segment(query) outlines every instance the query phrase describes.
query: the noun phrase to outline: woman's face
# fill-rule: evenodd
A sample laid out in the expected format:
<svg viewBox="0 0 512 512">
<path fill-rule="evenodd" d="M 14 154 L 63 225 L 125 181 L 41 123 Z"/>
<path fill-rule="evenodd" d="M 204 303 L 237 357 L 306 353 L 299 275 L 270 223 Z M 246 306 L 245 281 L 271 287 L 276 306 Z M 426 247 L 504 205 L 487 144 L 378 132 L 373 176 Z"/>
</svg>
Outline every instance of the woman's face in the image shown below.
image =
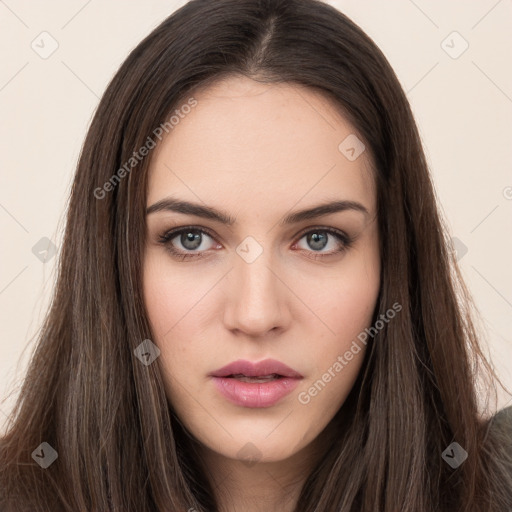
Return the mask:
<svg viewBox="0 0 512 512">
<path fill-rule="evenodd" d="M 361 367 L 366 345 L 352 350 L 354 339 L 370 325 L 379 289 L 380 271 L 375 188 L 369 168 L 369 155 L 355 135 L 355 129 L 335 111 L 333 104 L 314 91 L 288 84 L 267 85 L 236 76 L 194 95 L 197 105 L 182 109 L 178 121 L 152 155 L 147 208 L 167 199 L 147 215 L 147 238 L 143 274 L 144 296 L 155 343 L 161 351 L 159 359 L 169 402 L 188 430 L 208 449 L 228 458 L 276 461 L 288 458 L 311 443 L 328 424 L 347 397 Z M 284 364 L 296 373 L 290 376 L 283 367 L 243 365 L 212 374 L 230 363 L 242 360 L 255 363 L 270 359 Z M 313 209 L 337 201 L 350 201 L 347 207 L 316 216 Z M 167 236 L 167 242 L 161 240 L 170 230 L 185 227 L 189 230 Z"/>
</svg>

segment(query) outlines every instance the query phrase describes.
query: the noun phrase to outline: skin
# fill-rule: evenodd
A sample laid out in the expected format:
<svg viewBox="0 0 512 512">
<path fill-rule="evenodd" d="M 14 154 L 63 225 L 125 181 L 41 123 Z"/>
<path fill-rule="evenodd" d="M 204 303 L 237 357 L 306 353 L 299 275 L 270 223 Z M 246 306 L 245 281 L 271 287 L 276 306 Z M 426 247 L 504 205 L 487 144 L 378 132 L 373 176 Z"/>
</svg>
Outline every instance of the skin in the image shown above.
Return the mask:
<svg viewBox="0 0 512 512">
<path fill-rule="evenodd" d="M 147 236 L 143 270 L 144 297 L 155 343 L 161 351 L 159 362 L 169 403 L 189 431 L 200 443 L 203 463 L 209 473 L 221 511 L 293 511 L 308 471 L 328 447 L 327 434 L 334 429 L 331 420 L 344 402 L 360 370 L 365 347 L 306 404 L 300 403 L 298 393 L 305 392 L 346 352 L 359 333 L 370 326 L 380 286 L 380 264 L 375 185 L 371 174 L 369 150 L 351 162 L 337 147 L 348 135 L 357 133 L 330 100 L 316 91 L 290 84 L 263 84 L 244 77 L 231 77 L 194 94 L 198 103 L 154 149 L 149 172 L 147 207 L 169 196 L 217 208 L 236 218 L 232 226 L 192 215 L 163 210 L 147 215 Z M 280 360 L 304 376 L 295 390 L 271 408 L 249 408 L 229 403 L 218 391 L 207 374 L 237 359 L 256 361 L 270 358 Z M 284 226 L 278 223 L 288 213 L 340 199 L 360 202 L 368 211 L 368 215 L 352 209 Z M 204 258 L 182 260 L 173 257 L 159 239 L 168 229 L 188 226 L 211 230 L 213 237 L 204 232 L 198 249 L 176 234 L 168 244 L 183 253 L 204 254 Z M 263 251 L 250 264 L 237 253 L 237 247 L 250 235 Z M 355 239 L 350 248 L 331 255 L 344 244 L 321 229 L 338 228 Z M 327 246 L 318 246 L 306 235 L 312 231 L 328 237 Z M 239 452 L 250 445 L 257 460 L 249 464 Z"/>
</svg>

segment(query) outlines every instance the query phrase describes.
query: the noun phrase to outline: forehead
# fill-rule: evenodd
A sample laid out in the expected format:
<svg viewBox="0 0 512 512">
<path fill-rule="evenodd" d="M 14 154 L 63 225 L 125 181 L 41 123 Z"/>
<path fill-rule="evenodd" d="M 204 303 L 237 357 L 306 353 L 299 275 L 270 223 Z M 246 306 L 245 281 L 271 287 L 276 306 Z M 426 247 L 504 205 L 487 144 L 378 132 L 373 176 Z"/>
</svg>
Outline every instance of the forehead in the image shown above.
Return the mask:
<svg viewBox="0 0 512 512">
<path fill-rule="evenodd" d="M 375 206 L 374 181 L 372 175 L 369 152 L 365 151 L 352 162 L 343 151 L 343 141 L 360 139 L 354 127 L 344 118 L 335 104 L 317 91 L 290 83 L 266 84 L 243 77 L 231 77 L 192 94 L 197 103 L 191 110 L 187 108 L 154 151 L 150 167 L 148 198 L 147 204 L 151 204 L 170 194 L 223 206 L 231 200 L 237 201 L 233 205 L 260 208 L 274 199 L 290 207 L 302 198 L 307 199 L 349 199 L 361 201 L 372 211 Z"/>
</svg>

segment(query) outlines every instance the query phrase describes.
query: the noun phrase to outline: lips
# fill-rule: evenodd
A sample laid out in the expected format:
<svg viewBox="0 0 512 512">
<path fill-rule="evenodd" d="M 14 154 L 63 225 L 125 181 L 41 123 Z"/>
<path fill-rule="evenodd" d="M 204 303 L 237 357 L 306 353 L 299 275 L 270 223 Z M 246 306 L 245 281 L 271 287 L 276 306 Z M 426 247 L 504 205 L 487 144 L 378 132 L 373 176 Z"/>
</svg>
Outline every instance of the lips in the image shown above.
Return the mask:
<svg viewBox="0 0 512 512">
<path fill-rule="evenodd" d="M 210 376 L 217 377 L 229 377 L 238 378 L 249 377 L 270 380 L 274 378 L 281 378 L 285 377 L 299 379 L 303 376 L 293 369 L 281 362 L 273 359 L 267 359 L 262 361 L 254 363 L 246 360 L 237 360 L 211 373 Z"/>
<path fill-rule="evenodd" d="M 272 359 L 268 359 L 255 363 L 244 360 L 235 361 L 211 373 L 210 376 L 216 388 L 227 400 L 236 405 L 248 408 L 263 408 L 275 405 L 296 388 L 303 376 L 285 364 Z"/>
</svg>

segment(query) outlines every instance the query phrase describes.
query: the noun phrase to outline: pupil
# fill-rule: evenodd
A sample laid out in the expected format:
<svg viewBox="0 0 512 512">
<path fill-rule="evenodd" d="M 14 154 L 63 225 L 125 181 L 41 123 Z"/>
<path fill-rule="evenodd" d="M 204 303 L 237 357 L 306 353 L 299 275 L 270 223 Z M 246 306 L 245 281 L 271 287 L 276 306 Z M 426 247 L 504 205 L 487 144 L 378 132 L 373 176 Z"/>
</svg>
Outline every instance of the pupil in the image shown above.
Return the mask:
<svg viewBox="0 0 512 512">
<path fill-rule="evenodd" d="M 195 233 L 191 231 L 182 234 L 181 241 L 184 247 L 188 249 L 193 250 L 200 246 L 201 242 L 200 237 L 201 239 L 201 235 L 199 233 Z"/>
<path fill-rule="evenodd" d="M 312 234 L 308 236 L 308 242 L 313 249 L 323 249 L 326 245 L 327 241 L 327 237 L 326 234 L 323 234 L 319 235 L 318 232 Z"/>
</svg>

